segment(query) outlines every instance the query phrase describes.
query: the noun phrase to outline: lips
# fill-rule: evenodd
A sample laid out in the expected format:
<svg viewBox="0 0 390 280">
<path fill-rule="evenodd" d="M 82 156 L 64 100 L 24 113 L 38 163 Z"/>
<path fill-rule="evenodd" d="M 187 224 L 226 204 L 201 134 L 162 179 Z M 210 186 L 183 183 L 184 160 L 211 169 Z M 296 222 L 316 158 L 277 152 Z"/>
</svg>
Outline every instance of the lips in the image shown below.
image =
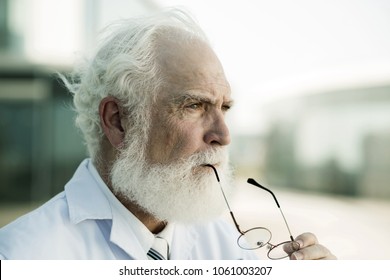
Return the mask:
<svg viewBox="0 0 390 280">
<path fill-rule="evenodd" d="M 205 167 L 215 168 L 219 167 L 220 164 L 218 163 L 212 163 L 214 164 L 208 163 L 203 164 L 201 165 Z"/>
<path fill-rule="evenodd" d="M 216 168 L 214 168 L 216 167 L 210 164 L 207 164 L 204 166 L 212 168 L 214 172 L 218 182 L 220 182 L 218 173 Z"/>
</svg>

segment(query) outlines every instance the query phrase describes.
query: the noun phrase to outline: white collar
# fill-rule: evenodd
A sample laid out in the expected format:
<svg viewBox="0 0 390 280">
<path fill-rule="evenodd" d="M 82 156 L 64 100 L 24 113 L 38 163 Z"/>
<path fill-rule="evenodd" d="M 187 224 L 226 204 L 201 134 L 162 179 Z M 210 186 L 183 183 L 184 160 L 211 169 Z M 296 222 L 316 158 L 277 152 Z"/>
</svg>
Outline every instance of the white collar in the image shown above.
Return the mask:
<svg viewBox="0 0 390 280">
<path fill-rule="evenodd" d="M 104 194 L 108 201 L 111 207 L 112 217 L 112 226 L 110 238 L 112 242 L 116 243 L 119 247 L 127 247 L 127 244 L 122 241 L 129 239 L 129 232 L 132 232 L 142 248 L 143 252 L 146 254 L 152 246 L 155 236 L 154 234 L 149 231 L 146 226 L 133 215 L 115 196 L 101 178 L 92 162 L 90 161 L 87 167 L 90 173 L 97 183 L 100 189 Z M 174 229 L 174 225 L 170 222 L 161 232 L 156 235 L 162 237 L 168 242 L 168 246 L 172 245 L 172 240 Z"/>
</svg>

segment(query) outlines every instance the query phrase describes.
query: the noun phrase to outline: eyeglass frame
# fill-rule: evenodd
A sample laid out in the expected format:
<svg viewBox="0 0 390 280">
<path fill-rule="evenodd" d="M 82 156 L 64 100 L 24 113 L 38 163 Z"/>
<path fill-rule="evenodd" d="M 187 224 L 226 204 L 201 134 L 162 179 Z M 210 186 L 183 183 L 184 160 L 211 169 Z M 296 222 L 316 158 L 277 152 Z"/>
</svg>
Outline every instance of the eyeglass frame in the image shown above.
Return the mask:
<svg viewBox="0 0 390 280">
<path fill-rule="evenodd" d="M 296 251 L 300 249 L 299 243 L 295 242 L 288 224 L 284 214 L 277 199 L 275 195 L 272 191 L 258 183 L 252 178 L 248 178 L 246 182 L 250 184 L 260 188 L 270 193 L 274 199 L 279 210 L 282 216 L 290 236 L 289 236 L 291 241 L 285 241 L 274 245 L 269 242 L 272 238 L 272 232 L 268 229 L 264 227 L 257 227 L 251 228 L 245 231 L 242 231 L 239 226 L 231 209 L 219 178 L 218 172 L 214 166 L 210 164 L 204 165 L 212 168 L 214 172 L 224 198 L 226 204 L 229 210 L 230 215 L 237 230 L 241 235 L 237 238 L 237 243 L 239 247 L 245 250 L 255 250 L 263 247 L 267 244 L 269 245 L 269 249 L 267 253 L 267 258 L 274 260 L 286 258 L 290 255 L 286 251 L 286 256 L 277 258 L 270 257 L 270 252 L 275 248 L 279 246 L 293 242 L 295 243 L 295 247 L 297 247 Z M 250 249 L 244 248 L 240 246 L 239 241 L 243 236 L 250 231 L 254 230 L 256 229 L 261 229 L 266 231 L 270 234 L 270 238 L 267 242 L 263 244 L 259 244 L 259 246 Z"/>
</svg>

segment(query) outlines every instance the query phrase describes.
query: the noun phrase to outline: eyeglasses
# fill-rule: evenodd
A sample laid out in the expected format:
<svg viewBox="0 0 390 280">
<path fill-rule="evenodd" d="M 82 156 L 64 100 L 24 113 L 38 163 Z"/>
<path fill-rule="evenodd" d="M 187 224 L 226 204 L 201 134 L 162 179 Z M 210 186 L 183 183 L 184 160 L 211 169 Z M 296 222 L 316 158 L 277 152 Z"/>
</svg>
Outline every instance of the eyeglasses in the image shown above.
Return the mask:
<svg viewBox="0 0 390 280">
<path fill-rule="evenodd" d="M 281 214 L 283 218 L 285 224 L 290 235 L 290 240 L 279 243 L 275 245 L 271 243 L 272 234 L 270 230 L 266 228 L 262 227 L 255 227 L 245 231 L 242 231 L 239 226 L 231 209 L 227 199 L 220 181 L 218 173 L 215 167 L 212 165 L 207 164 L 206 166 L 211 167 L 214 171 L 225 201 L 230 212 L 231 217 L 236 228 L 240 234 L 237 240 L 238 246 L 246 250 L 253 250 L 261 248 L 267 246 L 268 250 L 267 255 L 269 259 L 275 260 L 282 259 L 287 257 L 294 251 L 300 250 L 299 243 L 295 242 L 293 238 L 289 227 L 286 219 L 281 209 L 280 205 L 273 192 L 267 188 L 261 185 L 251 178 L 248 179 L 247 182 L 268 192 L 272 195 Z"/>
</svg>

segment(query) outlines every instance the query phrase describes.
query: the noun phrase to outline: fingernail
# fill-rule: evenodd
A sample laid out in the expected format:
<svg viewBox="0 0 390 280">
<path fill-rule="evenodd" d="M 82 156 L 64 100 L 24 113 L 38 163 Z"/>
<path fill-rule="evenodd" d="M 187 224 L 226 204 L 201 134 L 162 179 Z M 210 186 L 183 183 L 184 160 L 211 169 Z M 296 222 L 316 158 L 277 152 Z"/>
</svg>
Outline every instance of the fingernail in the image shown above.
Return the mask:
<svg viewBox="0 0 390 280">
<path fill-rule="evenodd" d="M 299 239 L 300 240 L 296 240 L 296 242 L 299 244 L 300 248 L 303 248 L 303 241 Z"/>
<path fill-rule="evenodd" d="M 295 252 L 296 251 L 300 249 L 300 243 L 299 243 L 295 241 L 293 242 L 292 243 L 292 248 Z"/>
<path fill-rule="evenodd" d="M 303 260 L 303 254 L 298 251 L 296 252 L 295 252 L 291 255 L 291 259 L 294 260 Z"/>
</svg>

